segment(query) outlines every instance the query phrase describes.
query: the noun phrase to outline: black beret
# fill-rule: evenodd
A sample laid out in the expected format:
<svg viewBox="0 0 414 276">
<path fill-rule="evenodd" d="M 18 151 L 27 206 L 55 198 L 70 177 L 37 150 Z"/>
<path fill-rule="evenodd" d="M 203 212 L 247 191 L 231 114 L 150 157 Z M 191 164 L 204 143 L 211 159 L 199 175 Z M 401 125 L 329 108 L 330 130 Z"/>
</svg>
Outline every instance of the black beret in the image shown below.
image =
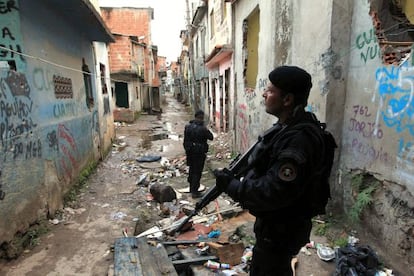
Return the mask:
<svg viewBox="0 0 414 276">
<path fill-rule="evenodd" d="M 286 65 L 277 67 L 269 73 L 269 79 L 272 84 L 278 88 L 286 92 L 291 93 L 298 97 L 301 101 L 305 103 L 309 95 L 310 89 L 312 88 L 312 84 L 311 75 L 303 69 L 296 66 L 287 66 Z"/>
</svg>

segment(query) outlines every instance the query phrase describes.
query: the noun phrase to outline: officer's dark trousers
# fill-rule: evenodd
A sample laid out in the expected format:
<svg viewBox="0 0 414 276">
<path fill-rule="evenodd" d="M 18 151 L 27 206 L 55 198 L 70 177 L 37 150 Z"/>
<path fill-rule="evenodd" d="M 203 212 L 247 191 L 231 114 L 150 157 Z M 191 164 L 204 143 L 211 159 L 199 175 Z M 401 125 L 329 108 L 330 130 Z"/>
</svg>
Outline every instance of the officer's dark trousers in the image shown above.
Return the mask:
<svg viewBox="0 0 414 276">
<path fill-rule="evenodd" d="M 300 248 L 306 244 L 309 240 L 310 233 L 312 226 L 311 220 L 301 220 L 293 222 L 277 222 L 277 219 L 264 221 L 259 219 L 257 219 L 255 224 L 256 244 L 253 250 L 253 254 L 252 263 L 250 271 L 250 276 L 267 276 L 271 275 L 284 276 L 289 276 L 294 275 L 291 266 L 291 259 L 299 252 Z"/>
<path fill-rule="evenodd" d="M 197 193 L 200 186 L 200 181 L 206 158 L 206 154 L 202 153 L 204 154 L 191 154 L 187 155 L 187 163 L 189 167 L 189 172 L 188 181 L 190 185 L 190 191 L 192 194 Z"/>
</svg>

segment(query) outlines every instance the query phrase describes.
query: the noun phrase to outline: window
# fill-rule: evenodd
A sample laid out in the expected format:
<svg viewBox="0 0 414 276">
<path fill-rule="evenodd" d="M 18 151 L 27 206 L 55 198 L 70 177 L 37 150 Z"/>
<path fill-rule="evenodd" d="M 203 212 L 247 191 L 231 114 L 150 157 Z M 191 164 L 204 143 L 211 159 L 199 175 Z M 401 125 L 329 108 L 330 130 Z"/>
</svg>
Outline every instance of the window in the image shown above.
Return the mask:
<svg viewBox="0 0 414 276">
<path fill-rule="evenodd" d="M 214 10 L 212 10 L 210 14 L 210 26 L 211 38 L 213 38 L 215 34 L 215 17 Z"/>
<path fill-rule="evenodd" d="M 258 45 L 260 25 L 260 14 L 259 9 L 256 9 L 248 18 L 244 20 L 243 25 L 243 44 L 244 76 L 245 86 L 248 88 L 255 89 L 256 85 L 256 81 L 258 72 Z"/>
<path fill-rule="evenodd" d="M 83 75 L 85 90 L 86 104 L 88 108 L 92 108 L 94 104 L 94 101 L 92 89 L 92 84 L 90 72 L 88 65 L 85 63 L 85 59 L 83 57 L 82 59 L 82 67 Z"/>
<path fill-rule="evenodd" d="M 105 67 L 105 65 L 101 63 L 100 64 L 100 75 L 102 91 L 103 94 L 107 94 L 108 93 L 108 89 L 107 89 L 105 73 L 106 72 Z"/>
</svg>

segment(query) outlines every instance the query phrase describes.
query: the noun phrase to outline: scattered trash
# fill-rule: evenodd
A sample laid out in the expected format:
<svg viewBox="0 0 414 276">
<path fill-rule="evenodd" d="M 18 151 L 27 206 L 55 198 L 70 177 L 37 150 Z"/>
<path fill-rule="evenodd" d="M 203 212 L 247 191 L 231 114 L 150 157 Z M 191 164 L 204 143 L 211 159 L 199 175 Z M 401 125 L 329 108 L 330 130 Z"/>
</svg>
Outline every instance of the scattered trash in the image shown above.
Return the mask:
<svg viewBox="0 0 414 276">
<path fill-rule="evenodd" d="M 148 175 L 148 173 L 145 173 L 143 174 L 137 179 L 136 184 L 138 185 L 143 184 L 146 179 Z"/>
<path fill-rule="evenodd" d="M 219 230 L 215 230 L 211 231 L 208 235 L 207 234 L 208 238 L 216 238 L 220 236 L 221 235 L 221 231 Z"/>
<path fill-rule="evenodd" d="M 145 155 L 147 156 L 143 156 L 136 159 L 136 161 L 141 162 L 155 162 L 160 160 L 161 158 L 161 156 L 157 155 L 158 156 L 149 155 Z"/>
<path fill-rule="evenodd" d="M 137 236 L 136 236 L 137 238 L 147 236 L 149 238 L 156 238 L 158 239 L 162 237 L 163 235 L 162 231 L 161 230 L 158 226 L 155 226 L 141 233 Z"/>
<path fill-rule="evenodd" d="M 209 246 L 205 246 L 202 248 L 198 248 L 195 250 L 196 254 L 200 256 L 207 255 L 208 255 L 209 251 Z"/>
<path fill-rule="evenodd" d="M 300 251 L 302 253 L 308 256 L 312 255 L 312 253 L 308 250 L 309 249 L 305 246 L 301 248 Z"/>
<path fill-rule="evenodd" d="M 320 259 L 325 261 L 329 261 L 335 258 L 335 252 L 332 248 L 319 244 L 317 244 L 317 254 Z"/>
<path fill-rule="evenodd" d="M 357 246 L 347 245 L 347 246 L 336 249 L 335 253 L 336 257 L 336 266 L 334 276 L 346 275 L 375 275 L 379 269 L 380 263 L 377 255 L 374 251 L 370 246 Z"/>
<path fill-rule="evenodd" d="M 243 256 L 241 258 L 241 262 L 243 263 L 247 263 L 251 261 L 253 253 L 253 251 L 251 247 L 247 247 L 243 253 Z"/>
<path fill-rule="evenodd" d="M 353 236 L 349 236 L 348 239 L 348 244 L 354 246 L 358 243 L 359 243 L 359 239 Z"/>
<path fill-rule="evenodd" d="M 206 267 L 212 269 L 228 269 L 232 267 L 228 264 L 216 262 L 210 260 L 205 263 L 205 265 Z"/>
<path fill-rule="evenodd" d="M 56 225 L 60 223 L 60 221 L 59 220 L 55 218 L 56 219 L 49 220 L 50 223 Z"/>
<path fill-rule="evenodd" d="M 120 220 L 127 216 L 125 213 L 121 212 L 114 212 L 116 213 L 112 213 L 111 216 L 112 220 Z"/>
</svg>

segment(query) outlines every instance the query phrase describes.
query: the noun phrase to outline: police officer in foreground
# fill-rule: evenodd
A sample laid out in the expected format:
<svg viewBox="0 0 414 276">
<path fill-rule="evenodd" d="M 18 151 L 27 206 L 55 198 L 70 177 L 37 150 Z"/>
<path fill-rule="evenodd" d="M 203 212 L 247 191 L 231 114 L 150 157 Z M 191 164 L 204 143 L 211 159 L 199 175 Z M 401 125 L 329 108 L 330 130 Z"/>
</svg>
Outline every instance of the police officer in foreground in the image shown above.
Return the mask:
<svg viewBox="0 0 414 276">
<path fill-rule="evenodd" d="M 206 158 L 206 154 L 208 151 L 208 147 L 207 140 L 213 140 L 213 135 L 211 131 L 204 125 L 204 112 L 200 110 L 195 113 L 195 118 L 188 123 L 185 127 L 184 134 L 184 138 L 183 145 L 186 153 L 187 163 L 189 167 L 189 175 L 187 179 L 189 183 L 190 188 L 190 192 L 193 198 L 197 198 L 201 197 L 201 193 L 198 191 L 200 186 L 200 181 Z"/>
<path fill-rule="evenodd" d="M 313 183 L 319 181 L 315 173 L 322 170 L 325 144 L 319 122 L 314 114 L 304 111 L 312 85 L 311 76 L 304 70 L 295 66 L 280 66 L 269 73 L 269 83 L 263 94 L 266 112 L 279 118 L 277 123 L 265 133 L 253 150 L 248 160 L 249 168 L 241 180 L 237 179 L 228 169 L 215 170 L 216 185 L 219 190 L 226 193 L 256 217 L 254 228 L 256 239 L 250 271 L 250 275 L 292 275 L 291 260 L 309 240 L 312 226 L 311 218 L 315 215 L 315 211 L 312 207 L 312 195 L 316 193 Z"/>
</svg>

